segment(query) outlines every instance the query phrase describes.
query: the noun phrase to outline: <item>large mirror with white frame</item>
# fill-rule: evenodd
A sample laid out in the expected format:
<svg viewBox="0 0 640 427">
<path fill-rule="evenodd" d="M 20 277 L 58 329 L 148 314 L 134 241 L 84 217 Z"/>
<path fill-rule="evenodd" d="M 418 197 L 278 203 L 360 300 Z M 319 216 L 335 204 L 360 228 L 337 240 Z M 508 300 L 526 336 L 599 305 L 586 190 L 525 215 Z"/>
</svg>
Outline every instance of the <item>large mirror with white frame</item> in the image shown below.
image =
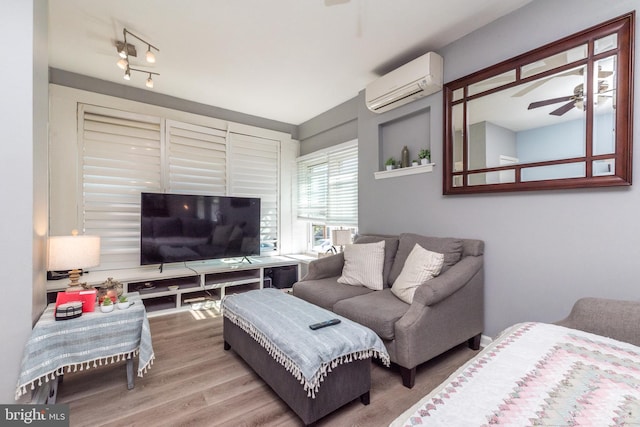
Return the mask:
<svg viewBox="0 0 640 427">
<path fill-rule="evenodd" d="M 630 13 L 447 84 L 444 89 L 444 175 L 443 194 L 449 194 L 631 185 L 632 123 L 633 96 L 632 73 L 634 13 Z"/>
</svg>

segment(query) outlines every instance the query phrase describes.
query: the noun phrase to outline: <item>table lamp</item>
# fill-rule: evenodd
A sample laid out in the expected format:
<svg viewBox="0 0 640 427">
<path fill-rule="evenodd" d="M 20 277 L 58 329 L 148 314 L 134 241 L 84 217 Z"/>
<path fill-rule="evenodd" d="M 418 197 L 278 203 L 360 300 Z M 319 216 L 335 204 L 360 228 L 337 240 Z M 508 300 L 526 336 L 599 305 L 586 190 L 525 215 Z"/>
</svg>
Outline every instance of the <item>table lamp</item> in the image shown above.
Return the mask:
<svg viewBox="0 0 640 427">
<path fill-rule="evenodd" d="M 331 230 L 331 239 L 333 247 L 338 246 L 340 247 L 340 252 L 343 252 L 344 246 L 351 243 L 351 230 L 345 229 Z"/>
<path fill-rule="evenodd" d="M 71 236 L 49 236 L 48 261 L 47 265 L 48 271 L 61 271 L 69 270 L 69 276 L 70 282 L 66 290 L 67 292 L 78 291 L 84 289 L 79 281 L 81 269 L 97 266 L 100 262 L 100 236 L 78 235 L 77 230 L 73 230 Z"/>
</svg>

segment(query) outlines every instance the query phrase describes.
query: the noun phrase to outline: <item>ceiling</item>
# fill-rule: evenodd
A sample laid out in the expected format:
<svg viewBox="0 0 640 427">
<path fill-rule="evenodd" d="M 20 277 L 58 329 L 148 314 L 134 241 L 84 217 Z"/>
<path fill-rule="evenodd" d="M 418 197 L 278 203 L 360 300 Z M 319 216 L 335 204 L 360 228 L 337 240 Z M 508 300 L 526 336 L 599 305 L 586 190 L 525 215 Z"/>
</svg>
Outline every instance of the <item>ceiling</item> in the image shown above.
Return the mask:
<svg viewBox="0 0 640 427">
<path fill-rule="evenodd" d="M 51 67 L 226 109 L 297 125 L 354 97 L 370 82 L 380 76 L 429 51 L 436 51 L 455 40 L 528 3 L 533 0 L 182 0 L 49 0 L 49 63 Z M 146 74 L 133 72 L 130 82 L 123 79 L 124 72 L 115 65 L 118 59 L 115 42 L 122 39 L 124 27 L 161 50 L 156 53 L 157 62 L 151 66 L 144 61 L 145 45 L 129 36 L 127 41 L 136 45 L 138 56 L 130 61 L 132 67 L 155 72 L 153 89 L 145 88 Z"/>
</svg>

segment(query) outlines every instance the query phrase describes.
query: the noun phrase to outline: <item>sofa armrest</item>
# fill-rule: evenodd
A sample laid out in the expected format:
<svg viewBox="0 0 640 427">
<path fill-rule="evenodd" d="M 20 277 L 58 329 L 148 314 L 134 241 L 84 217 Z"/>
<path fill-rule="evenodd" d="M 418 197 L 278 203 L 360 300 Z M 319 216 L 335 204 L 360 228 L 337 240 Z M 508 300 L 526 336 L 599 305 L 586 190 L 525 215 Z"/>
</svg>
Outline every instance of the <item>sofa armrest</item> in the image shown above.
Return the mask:
<svg viewBox="0 0 640 427">
<path fill-rule="evenodd" d="M 640 312 L 640 301 L 627 301 L 598 298 L 582 298 L 575 303 L 569 315 L 555 324 L 596 334 L 640 346 Z"/>
<path fill-rule="evenodd" d="M 316 280 L 330 277 L 341 276 L 344 263 L 344 253 L 339 253 L 331 256 L 321 258 L 311 261 L 308 265 L 308 270 L 306 275 L 300 281 L 312 280 Z"/>
<path fill-rule="evenodd" d="M 441 275 L 434 278 L 417 288 L 414 295 L 413 304 L 417 303 L 426 306 L 431 306 L 443 300 L 451 295 L 467 284 L 483 266 L 483 256 L 467 256 L 453 266 Z"/>
</svg>

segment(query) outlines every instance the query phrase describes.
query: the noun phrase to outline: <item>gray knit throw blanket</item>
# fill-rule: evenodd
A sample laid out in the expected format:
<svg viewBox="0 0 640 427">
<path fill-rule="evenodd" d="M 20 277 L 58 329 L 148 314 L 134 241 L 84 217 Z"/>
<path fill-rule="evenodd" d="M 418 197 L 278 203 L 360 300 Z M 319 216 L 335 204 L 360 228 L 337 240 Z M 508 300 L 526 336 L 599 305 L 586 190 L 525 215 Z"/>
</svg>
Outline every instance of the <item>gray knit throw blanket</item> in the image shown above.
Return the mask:
<svg viewBox="0 0 640 427">
<path fill-rule="evenodd" d="M 380 338 L 370 329 L 343 317 L 276 289 L 267 288 L 226 296 L 222 303 L 223 315 L 257 341 L 272 357 L 289 371 L 303 386 L 308 396 L 314 398 L 323 380 L 336 366 L 356 360 L 379 357 L 387 367 L 390 362 L 388 354 Z M 333 318 L 339 318 L 342 323 L 312 331 L 308 325 Z"/>
</svg>

